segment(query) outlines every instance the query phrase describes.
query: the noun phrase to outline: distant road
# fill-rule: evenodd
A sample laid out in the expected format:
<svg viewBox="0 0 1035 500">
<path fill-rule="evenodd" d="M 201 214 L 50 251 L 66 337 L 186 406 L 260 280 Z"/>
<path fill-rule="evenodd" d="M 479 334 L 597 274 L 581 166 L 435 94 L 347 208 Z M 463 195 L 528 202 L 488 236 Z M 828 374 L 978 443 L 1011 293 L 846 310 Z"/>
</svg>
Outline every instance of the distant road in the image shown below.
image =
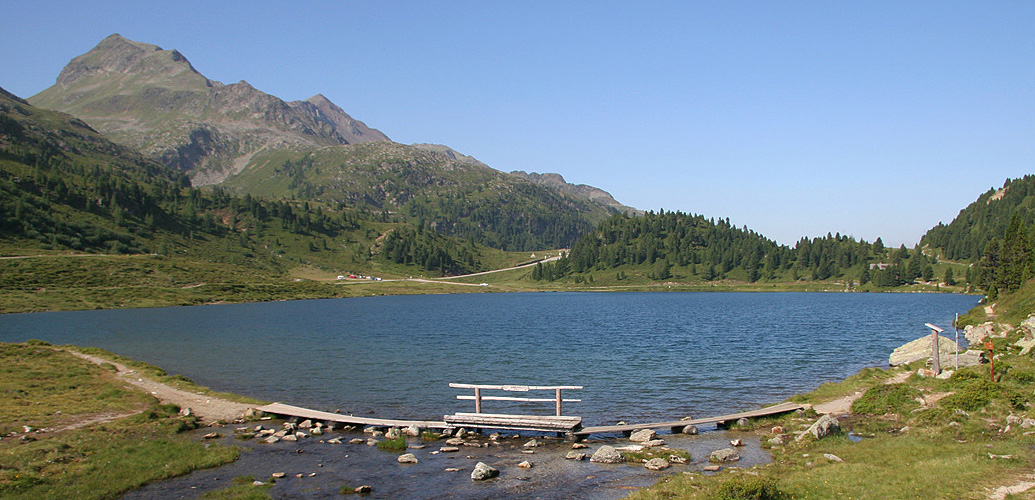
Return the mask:
<svg viewBox="0 0 1035 500">
<path fill-rule="evenodd" d="M 559 260 L 561 256 L 557 256 L 517 266 L 481 272 L 463 275 L 438 278 L 431 278 L 436 281 L 485 275 L 495 273 L 531 267 L 541 263 L 549 262 Z"/>
<path fill-rule="evenodd" d="M 463 275 L 443 277 L 439 278 L 408 278 L 386 279 L 378 280 L 372 282 L 401 282 L 405 281 L 431 283 L 438 283 L 465 286 L 482 286 L 481 284 L 450 281 L 455 279 L 473 277 L 526 268 L 534 266 L 538 264 L 559 260 L 561 256 L 556 256 L 517 266 Z M 371 283 L 372 281 L 365 279 L 358 279 L 343 282 L 339 281 L 339 284 Z"/>
</svg>

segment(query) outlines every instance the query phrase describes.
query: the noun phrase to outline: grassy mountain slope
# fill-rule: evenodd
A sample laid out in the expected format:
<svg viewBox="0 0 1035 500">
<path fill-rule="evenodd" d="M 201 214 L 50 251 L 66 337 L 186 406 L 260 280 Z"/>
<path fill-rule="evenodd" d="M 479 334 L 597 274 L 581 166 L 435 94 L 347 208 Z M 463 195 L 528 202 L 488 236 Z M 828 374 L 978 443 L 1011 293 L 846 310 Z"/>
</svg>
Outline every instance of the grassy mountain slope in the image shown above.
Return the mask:
<svg viewBox="0 0 1035 500">
<path fill-rule="evenodd" d="M 447 235 L 467 238 L 492 247 L 515 251 L 569 246 L 580 235 L 592 229 L 592 225 L 606 218 L 613 210 L 600 205 L 516 178 L 446 149 L 431 148 L 425 145 L 411 146 L 388 142 L 377 142 L 354 145 L 326 147 L 311 151 L 280 150 L 257 156 L 251 165 L 221 184 L 240 193 L 251 193 L 266 197 L 308 199 L 345 205 L 383 214 L 398 214 L 410 223 Z"/>
</svg>

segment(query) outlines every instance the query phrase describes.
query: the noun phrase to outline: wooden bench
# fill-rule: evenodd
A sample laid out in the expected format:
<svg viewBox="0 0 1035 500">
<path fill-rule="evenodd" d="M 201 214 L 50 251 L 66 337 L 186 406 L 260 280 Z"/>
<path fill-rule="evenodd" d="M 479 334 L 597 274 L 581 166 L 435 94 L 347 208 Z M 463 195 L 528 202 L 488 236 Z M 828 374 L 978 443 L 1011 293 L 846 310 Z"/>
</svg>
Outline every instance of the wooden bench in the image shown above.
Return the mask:
<svg viewBox="0 0 1035 500">
<path fill-rule="evenodd" d="M 478 428 L 517 430 L 528 430 L 546 432 L 570 433 L 581 427 L 582 417 L 562 416 L 562 402 L 582 402 L 578 399 L 563 399 L 561 391 L 582 389 L 582 386 L 540 386 L 469 384 L 449 383 L 450 387 L 473 389 L 474 395 L 458 395 L 457 400 L 475 400 L 475 413 L 458 413 L 444 416 L 443 420 L 449 425 Z M 536 415 L 492 414 L 482 412 L 483 401 L 548 402 L 555 402 L 555 415 L 550 416 Z M 553 391 L 555 398 L 538 398 L 507 396 L 486 396 L 481 393 L 485 390 L 498 390 L 508 392 Z"/>
</svg>

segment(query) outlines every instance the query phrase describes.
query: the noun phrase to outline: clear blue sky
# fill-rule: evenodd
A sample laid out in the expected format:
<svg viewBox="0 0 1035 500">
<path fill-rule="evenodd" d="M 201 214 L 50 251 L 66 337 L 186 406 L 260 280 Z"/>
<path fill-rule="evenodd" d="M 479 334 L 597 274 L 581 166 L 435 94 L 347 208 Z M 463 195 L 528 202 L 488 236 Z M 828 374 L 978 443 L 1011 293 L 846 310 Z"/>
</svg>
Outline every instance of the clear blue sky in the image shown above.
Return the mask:
<svg viewBox="0 0 1035 500">
<path fill-rule="evenodd" d="M 880 235 L 886 244 L 914 244 L 929 227 L 949 220 L 986 189 L 1035 171 L 1035 1 L 702 2 L 521 2 L 467 1 L 185 2 L 5 0 L 0 6 L 0 86 L 26 98 L 53 84 L 63 65 L 112 33 L 182 52 L 205 76 L 228 83 L 246 80 L 259 89 L 291 101 L 322 93 L 353 115 L 399 142 L 439 142 L 505 171 L 559 172 L 570 182 L 599 186 L 635 208 L 675 210 L 725 218 L 792 246 L 800 237 L 839 232 L 872 241 Z"/>
</svg>

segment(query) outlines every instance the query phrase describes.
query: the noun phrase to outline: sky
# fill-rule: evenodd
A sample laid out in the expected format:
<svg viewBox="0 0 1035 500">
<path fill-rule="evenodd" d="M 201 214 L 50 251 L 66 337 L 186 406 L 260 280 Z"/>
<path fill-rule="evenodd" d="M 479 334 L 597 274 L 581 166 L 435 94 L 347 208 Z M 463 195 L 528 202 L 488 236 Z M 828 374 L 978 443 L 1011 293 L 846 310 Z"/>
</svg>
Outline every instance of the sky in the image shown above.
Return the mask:
<svg viewBox="0 0 1035 500">
<path fill-rule="evenodd" d="M 321 94 L 399 143 L 442 143 L 502 171 L 557 172 L 569 182 L 601 187 L 623 203 L 645 210 L 679 211 L 726 219 L 792 247 L 800 238 L 837 233 L 889 245 L 914 245 L 929 228 L 952 219 L 983 192 L 1035 171 L 1035 1 L 755 1 L 749 2 L 569 1 L 184 1 L 180 2 L 0 0 L 0 87 L 26 98 L 52 85 L 64 65 L 111 34 L 180 51 L 204 76 L 227 83 L 243 81 L 288 101 Z"/>
</svg>

